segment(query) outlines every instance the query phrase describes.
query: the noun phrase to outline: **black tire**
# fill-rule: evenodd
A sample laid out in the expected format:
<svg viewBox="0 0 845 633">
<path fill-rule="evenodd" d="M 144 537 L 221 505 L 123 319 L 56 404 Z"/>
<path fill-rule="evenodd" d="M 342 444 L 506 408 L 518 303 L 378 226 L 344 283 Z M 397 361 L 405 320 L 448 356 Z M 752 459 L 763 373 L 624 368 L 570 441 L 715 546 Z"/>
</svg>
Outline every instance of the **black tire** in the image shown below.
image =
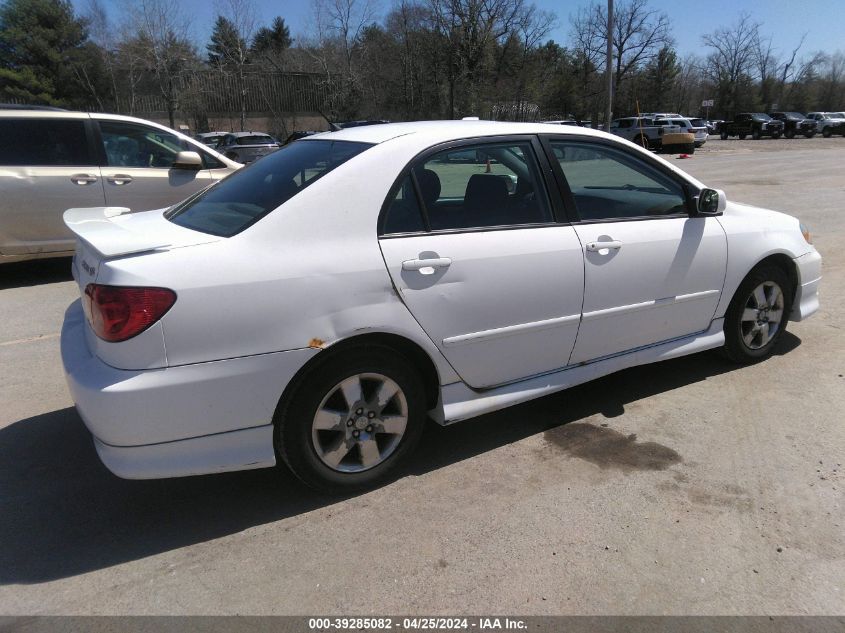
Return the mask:
<svg viewBox="0 0 845 633">
<path fill-rule="evenodd" d="M 722 140 L 727 140 L 728 138 L 728 133 L 724 131 L 723 130 L 720 134 L 721 141 Z"/>
<path fill-rule="evenodd" d="M 825 127 L 822 131 L 822 137 L 827 138 L 831 137 L 832 133 L 832 132 L 829 127 Z"/>
<path fill-rule="evenodd" d="M 776 140 L 780 138 L 781 137 L 781 133 L 780 132 L 776 132 L 771 134 L 772 138 Z M 794 134 L 793 135 L 794 137 Z"/>
<path fill-rule="evenodd" d="M 770 356 L 785 331 L 792 305 L 793 291 L 792 284 L 782 269 L 772 264 L 764 263 L 752 270 L 739 286 L 727 310 L 724 323 L 725 344 L 723 353 L 735 363 L 748 364 L 762 361 Z M 746 342 L 745 337 L 752 334 L 751 330 L 754 326 L 747 326 L 748 321 L 743 322 L 743 314 L 746 308 L 753 309 L 755 302 L 753 295 L 755 289 L 764 284 L 775 284 L 780 289 L 782 298 L 782 313 L 775 332 L 767 342 L 756 348 Z M 757 321 L 758 327 L 761 321 Z"/>
<path fill-rule="evenodd" d="M 804 135 L 807 138 L 812 138 L 815 136 L 815 132 L 805 132 Z"/>
<path fill-rule="evenodd" d="M 377 345 L 367 345 L 347 349 L 315 365 L 297 382 L 291 395 L 278 405 L 274 418 L 274 442 L 277 454 L 293 473 L 309 487 L 328 494 L 342 494 L 374 487 L 388 479 L 414 450 L 420 441 L 427 417 L 425 392 L 420 376 L 408 360 L 388 347 Z M 324 463 L 318 454 L 312 435 L 312 425 L 319 407 L 343 380 L 355 375 L 373 373 L 387 377 L 398 385 L 407 403 L 407 425 L 392 453 L 374 467 L 357 472 L 341 472 Z M 358 449 L 353 447 L 346 458 L 352 456 Z M 357 440 L 348 440 L 354 445 Z"/>
<path fill-rule="evenodd" d="M 789 129 L 791 130 L 786 130 L 784 134 L 787 139 L 792 139 L 794 138 L 796 134 L 795 130 Z"/>
<path fill-rule="evenodd" d="M 752 133 L 752 139 L 757 140 L 761 139 L 761 134 L 760 130 L 756 129 L 753 129 L 751 135 Z M 742 138 L 742 137 L 743 136 L 739 137 Z"/>
</svg>

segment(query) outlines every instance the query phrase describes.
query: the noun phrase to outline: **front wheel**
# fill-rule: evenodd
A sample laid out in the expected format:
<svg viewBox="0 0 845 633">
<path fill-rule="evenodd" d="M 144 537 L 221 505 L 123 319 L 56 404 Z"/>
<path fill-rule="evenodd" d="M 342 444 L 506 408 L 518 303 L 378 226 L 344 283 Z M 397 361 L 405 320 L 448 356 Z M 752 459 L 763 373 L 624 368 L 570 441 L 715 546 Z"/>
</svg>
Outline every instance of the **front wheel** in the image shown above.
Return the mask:
<svg viewBox="0 0 845 633">
<path fill-rule="evenodd" d="M 728 138 L 728 133 L 724 131 L 723 130 L 720 134 L 721 141 L 722 140 L 727 140 Z"/>
<path fill-rule="evenodd" d="M 307 485 L 322 492 L 336 494 L 369 488 L 385 481 L 417 446 L 426 421 L 426 399 L 421 379 L 411 364 L 402 356 L 387 347 L 377 346 L 362 346 L 349 349 L 315 367 L 304 377 L 287 402 L 281 403 L 274 418 L 276 451 L 293 473 Z"/>
<path fill-rule="evenodd" d="M 729 358 L 738 363 L 746 364 L 756 362 L 769 357 L 785 330 L 792 302 L 792 289 L 791 284 L 785 273 L 778 267 L 770 264 L 764 264 L 753 270 L 743 281 L 733 298 L 726 313 L 724 325 L 725 342 L 724 351 Z"/>
</svg>

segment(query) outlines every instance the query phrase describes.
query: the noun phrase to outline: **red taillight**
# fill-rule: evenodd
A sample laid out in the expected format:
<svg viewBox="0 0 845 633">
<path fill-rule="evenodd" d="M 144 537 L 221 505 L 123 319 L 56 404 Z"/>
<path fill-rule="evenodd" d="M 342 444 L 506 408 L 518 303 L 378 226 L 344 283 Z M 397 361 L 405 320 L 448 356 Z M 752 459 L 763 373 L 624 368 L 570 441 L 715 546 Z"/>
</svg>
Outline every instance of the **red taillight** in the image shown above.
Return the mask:
<svg viewBox="0 0 845 633">
<path fill-rule="evenodd" d="M 175 303 L 176 295 L 173 291 L 165 288 L 122 287 L 90 284 L 84 289 L 88 304 L 86 311 L 95 334 L 106 341 L 113 342 L 123 341 L 138 335 L 159 320 Z"/>
</svg>

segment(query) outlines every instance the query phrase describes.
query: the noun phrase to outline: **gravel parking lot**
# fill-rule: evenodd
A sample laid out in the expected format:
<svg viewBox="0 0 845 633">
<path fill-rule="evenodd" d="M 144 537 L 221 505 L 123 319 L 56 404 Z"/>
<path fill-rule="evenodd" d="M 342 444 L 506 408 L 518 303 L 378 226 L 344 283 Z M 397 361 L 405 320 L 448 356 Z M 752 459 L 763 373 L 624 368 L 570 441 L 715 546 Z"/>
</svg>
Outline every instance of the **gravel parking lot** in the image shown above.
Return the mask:
<svg viewBox="0 0 845 633">
<path fill-rule="evenodd" d="M 7 265 L 0 274 L 0 614 L 538 614 L 845 614 L 845 515 L 843 511 L 845 424 L 845 241 L 845 137 L 724 142 L 713 136 L 691 159 L 668 158 L 732 199 L 786 211 L 803 219 L 825 259 L 821 312 L 804 323 L 792 324 L 776 355 L 763 364 L 739 369 L 712 352 L 628 370 L 575 389 L 447 428 L 431 425 L 406 477 L 376 491 L 340 500 L 316 496 L 283 472 L 269 470 L 162 481 L 123 481 L 103 468 L 64 386 L 57 338 L 64 309 L 77 295 L 66 260 Z"/>
</svg>

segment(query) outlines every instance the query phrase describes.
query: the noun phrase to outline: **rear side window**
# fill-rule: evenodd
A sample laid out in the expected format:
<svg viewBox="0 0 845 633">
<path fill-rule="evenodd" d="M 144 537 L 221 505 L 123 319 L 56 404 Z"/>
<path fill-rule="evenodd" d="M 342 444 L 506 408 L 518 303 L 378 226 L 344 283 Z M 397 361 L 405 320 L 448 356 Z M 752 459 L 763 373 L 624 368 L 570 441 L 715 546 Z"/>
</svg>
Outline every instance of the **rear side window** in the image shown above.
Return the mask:
<svg viewBox="0 0 845 633">
<path fill-rule="evenodd" d="M 62 120 L 58 119 L 5 119 L 0 119 L 0 165 L 7 166 L 92 166 L 97 164 L 90 154 L 84 123 L 81 119 Z"/>
<path fill-rule="evenodd" d="M 175 224 L 198 231 L 226 237 L 238 234 L 323 176 L 371 146 L 370 144 L 341 141 L 315 140 L 291 144 L 234 173 L 215 185 L 171 210 L 167 216 Z"/>
</svg>

